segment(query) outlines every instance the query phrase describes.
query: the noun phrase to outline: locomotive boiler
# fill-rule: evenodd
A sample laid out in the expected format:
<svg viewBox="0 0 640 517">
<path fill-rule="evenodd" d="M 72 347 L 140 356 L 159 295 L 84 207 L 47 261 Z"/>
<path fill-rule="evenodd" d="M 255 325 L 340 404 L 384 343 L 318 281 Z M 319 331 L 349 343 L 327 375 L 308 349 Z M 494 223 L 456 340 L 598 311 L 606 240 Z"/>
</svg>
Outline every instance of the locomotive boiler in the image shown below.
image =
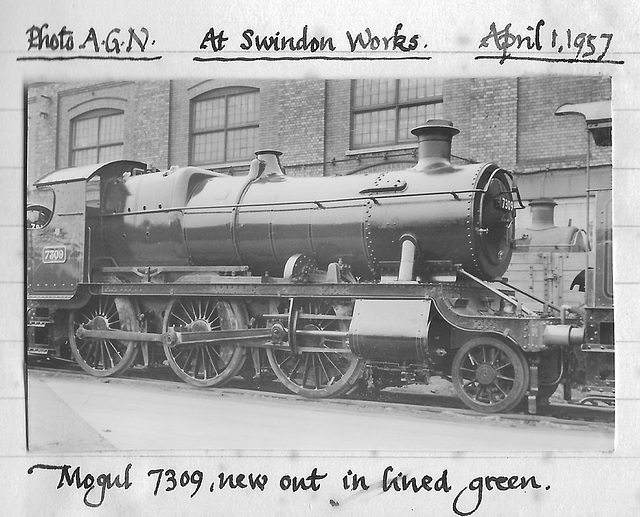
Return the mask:
<svg viewBox="0 0 640 517">
<path fill-rule="evenodd" d="M 512 251 L 514 206 L 511 174 L 492 165 L 453 166 L 449 161 L 451 139 L 459 130 L 437 122 L 413 129 L 419 141 L 420 160 L 413 169 L 376 174 L 307 178 L 287 177 L 281 169 L 278 151 L 258 151 L 248 177 L 232 177 L 209 173 L 193 167 L 171 169 L 163 173 L 135 175 L 110 181 L 104 191 L 102 241 L 106 243 L 106 253 L 120 266 L 168 265 L 177 266 L 247 265 L 254 274 L 282 275 L 288 258 L 300 254 L 313 256 L 321 268 L 339 260 L 351 267 L 354 277 L 373 279 L 398 269 L 405 246 L 405 260 L 413 261 L 416 275 L 429 275 L 429 262 L 451 261 L 484 280 L 502 276 L 508 265 Z"/>
<path fill-rule="evenodd" d="M 528 394 L 529 410 L 535 413 L 541 355 L 550 350 L 562 350 L 582 341 L 582 324 L 568 310 L 554 316 L 529 310 L 503 278 L 513 251 L 517 191 L 511 173 L 493 164 L 453 165 L 450 160 L 451 140 L 458 131 L 449 122 L 436 120 L 412 130 L 418 141 L 418 162 L 411 169 L 371 174 L 307 178 L 287 177 L 277 151 L 258 151 L 246 177 L 233 177 L 194 167 L 175 167 L 165 171 L 147 171 L 143 164 L 127 161 L 56 171 L 36 182 L 37 189 L 53 191 L 54 205 L 36 214 L 37 224 L 29 231 L 27 284 L 32 342 L 68 343 L 79 365 L 94 376 L 123 373 L 139 356 L 146 365 L 161 347 L 171 368 L 185 381 L 198 386 L 221 386 L 241 372 L 260 375 L 269 368 L 289 390 L 311 398 L 343 395 L 364 382 L 382 387 L 406 380 L 425 381 L 434 373 L 450 378 L 459 397 L 471 408 L 486 412 L 509 411 Z"/>
</svg>

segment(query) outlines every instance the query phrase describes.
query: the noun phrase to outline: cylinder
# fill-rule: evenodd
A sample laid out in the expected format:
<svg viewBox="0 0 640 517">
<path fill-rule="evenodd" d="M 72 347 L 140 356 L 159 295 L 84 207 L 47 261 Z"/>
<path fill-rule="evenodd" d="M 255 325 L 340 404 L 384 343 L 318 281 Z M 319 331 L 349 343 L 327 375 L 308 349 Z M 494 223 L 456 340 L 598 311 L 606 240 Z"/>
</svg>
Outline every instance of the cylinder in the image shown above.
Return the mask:
<svg viewBox="0 0 640 517">
<path fill-rule="evenodd" d="M 394 361 L 429 362 L 428 342 L 429 318 L 432 301 L 427 299 L 417 300 L 395 300 L 392 304 L 387 300 L 377 300 L 361 299 L 356 301 L 349 329 L 349 342 L 351 350 L 360 357 L 373 360 Z"/>
</svg>

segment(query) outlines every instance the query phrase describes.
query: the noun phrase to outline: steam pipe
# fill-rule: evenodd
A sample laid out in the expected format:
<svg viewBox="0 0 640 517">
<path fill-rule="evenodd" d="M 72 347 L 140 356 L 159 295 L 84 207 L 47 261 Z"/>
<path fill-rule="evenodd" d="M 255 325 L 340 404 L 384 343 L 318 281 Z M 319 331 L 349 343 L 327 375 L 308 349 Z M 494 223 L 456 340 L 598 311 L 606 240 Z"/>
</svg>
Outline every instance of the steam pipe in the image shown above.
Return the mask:
<svg viewBox="0 0 640 517">
<path fill-rule="evenodd" d="M 400 263 L 398 275 L 398 281 L 411 281 L 415 278 L 413 274 L 416 251 L 416 245 L 413 238 L 409 236 L 403 239 Z"/>
</svg>

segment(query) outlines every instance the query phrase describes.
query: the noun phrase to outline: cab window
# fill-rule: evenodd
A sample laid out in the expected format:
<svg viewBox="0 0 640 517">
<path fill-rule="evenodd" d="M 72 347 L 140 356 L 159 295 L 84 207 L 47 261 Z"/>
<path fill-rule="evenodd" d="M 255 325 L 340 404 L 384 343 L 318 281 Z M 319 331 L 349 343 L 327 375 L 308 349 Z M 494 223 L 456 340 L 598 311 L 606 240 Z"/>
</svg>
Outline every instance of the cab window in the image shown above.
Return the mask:
<svg viewBox="0 0 640 517">
<path fill-rule="evenodd" d="M 38 229 L 46 227 L 50 222 L 53 216 L 54 198 L 53 189 L 47 188 L 45 189 L 39 189 L 30 193 L 29 200 L 26 211 L 26 229 Z"/>
</svg>

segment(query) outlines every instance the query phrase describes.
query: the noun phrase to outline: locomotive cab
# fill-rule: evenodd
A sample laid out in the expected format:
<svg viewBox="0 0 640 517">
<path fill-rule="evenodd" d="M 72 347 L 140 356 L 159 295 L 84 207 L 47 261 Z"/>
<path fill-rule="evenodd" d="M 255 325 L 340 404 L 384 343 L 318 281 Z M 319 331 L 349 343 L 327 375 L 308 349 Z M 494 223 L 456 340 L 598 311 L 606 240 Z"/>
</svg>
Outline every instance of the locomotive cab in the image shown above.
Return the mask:
<svg viewBox="0 0 640 517">
<path fill-rule="evenodd" d="M 49 192 L 52 200 L 51 208 L 32 205 L 27 212 L 28 222 L 27 245 L 30 258 L 27 271 L 27 295 L 30 300 L 46 299 L 71 300 L 78 295 L 78 284 L 89 281 L 89 265 L 101 252 L 102 247 L 100 213 L 100 202 L 106 181 L 134 168 L 146 168 L 145 164 L 134 161 L 121 160 L 103 164 L 57 170 L 38 180 L 34 185 L 39 191 Z M 36 214 L 36 219 L 31 221 Z"/>
</svg>

